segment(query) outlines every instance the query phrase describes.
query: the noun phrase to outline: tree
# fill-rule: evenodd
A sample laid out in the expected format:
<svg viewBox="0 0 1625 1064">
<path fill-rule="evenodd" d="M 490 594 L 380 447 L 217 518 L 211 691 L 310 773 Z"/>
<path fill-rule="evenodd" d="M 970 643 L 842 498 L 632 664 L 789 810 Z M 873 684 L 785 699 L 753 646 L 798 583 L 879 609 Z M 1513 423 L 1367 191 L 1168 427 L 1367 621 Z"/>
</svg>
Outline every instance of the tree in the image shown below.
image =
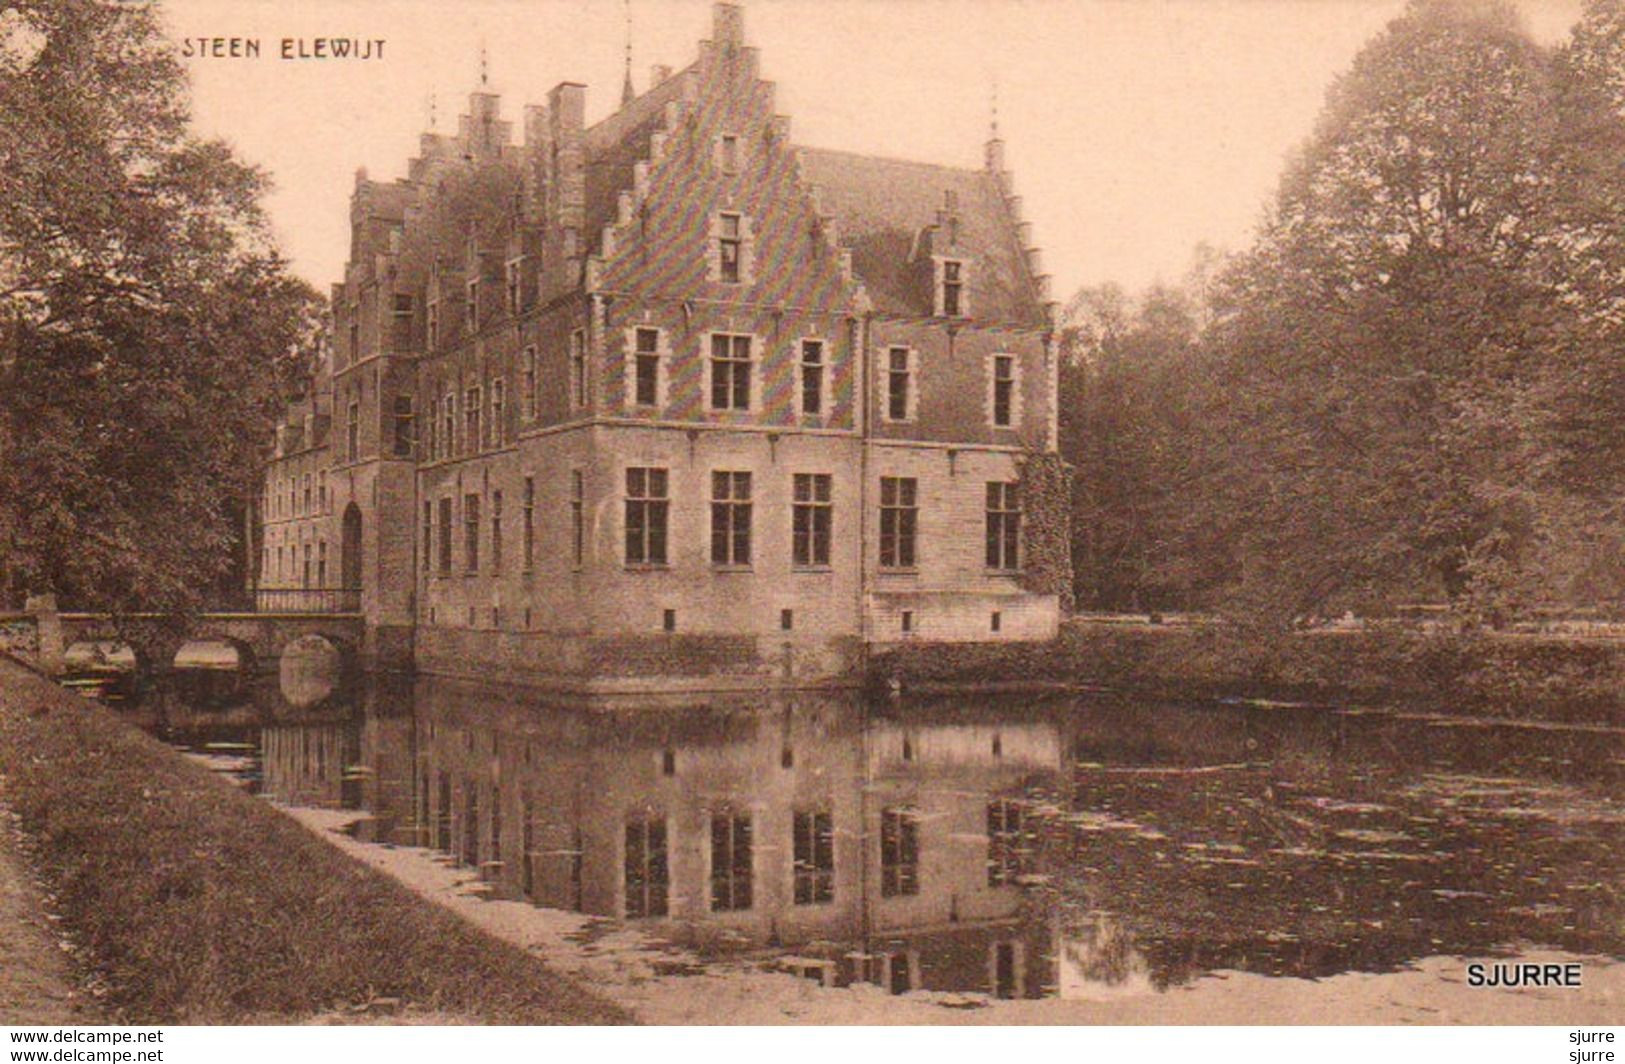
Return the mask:
<svg viewBox="0 0 1625 1064">
<path fill-rule="evenodd" d="M 1591 0 L 1554 63 L 1553 142 L 1549 160 L 1550 186 L 1541 253 L 1546 280 L 1567 311 L 1524 398 L 1524 415 L 1531 425 L 1529 469 L 1541 497 L 1549 547 L 1540 563 L 1554 596 L 1588 602 L 1625 599 L 1625 570 L 1618 559 L 1625 523 L 1620 504 L 1625 486 L 1625 366 L 1618 354 L 1625 344 L 1625 5 L 1618 0 Z"/>
<path fill-rule="evenodd" d="M 1067 306 L 1061 337 L 1061 452 L 1074 469 L 1073 559 L 1078 600 L 1093 609 L 1164 610 L 1192 600 L 1202 590 L 1204 574 L 1180 550 L 1181 511 L 1190 477 L 1192 421 L 1204 398 L 1197 325 L 1203 313 L 1200 302 L 1179 289 L 1155 286 L 1133 301 L 1113 284 L 1081 291 Z"/>
<path fill-rule="evenodd" d="M 71 603 L 115 609 L 195 609 L 204 588 L 230 565 L 240 530 L 231 515 L 252 481 L 257 442 L 264 439 L 279 399 L 277 381 L 289 379 L 310 338 L 321 307 L 317 293 L 291 277 L 268 239 L 258 203 L 268 183 L 262 174 L 234 159 L 227 146 L 190 136 L 184 78 L 151 5 L 80 0 L 15 0 L 0 5 L 0 318 L 6 324 L 0 364 L 0 594 L 12 598 L 25 589 L 55 591 Z"/>
<path fill-rule="evenodd" d="M 1229 401 L 1220 419 L 1204 425 L 1202 497 L 1191 509 L 1237 552 L 1231 604 L 1279 620 L 1442 593 L 1458 599 L 1509 582 L 1536 548 L 1538 511 L 1523 464 L 1533 452 L 1521 397 L 1565 311 L 1538 267 L 1549 186 L 1552 89 L 1547 55 L 1528 39 L 1508 5 L 1487 0 L 1414 0 L 1331 88 L 1315 134 L 1287 170 L 1256 247 L 1224 277 L 1207 343 L 1216 384 Z"/>
</svg>

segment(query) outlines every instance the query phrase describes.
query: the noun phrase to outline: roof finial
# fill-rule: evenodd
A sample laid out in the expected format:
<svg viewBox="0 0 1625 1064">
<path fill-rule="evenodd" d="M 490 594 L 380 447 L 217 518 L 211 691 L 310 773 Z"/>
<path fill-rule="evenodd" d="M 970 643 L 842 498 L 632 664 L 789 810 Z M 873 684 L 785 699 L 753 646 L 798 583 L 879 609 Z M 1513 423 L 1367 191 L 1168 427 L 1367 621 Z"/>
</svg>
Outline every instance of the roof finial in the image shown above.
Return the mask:
<svg viewBox="0 0 1625 1064">
<path fill-rule="evenodd" d="M 991 92 L 991 118 L 990 133 L 984 149 L 984 164 L 987 171 L 996 175 L 1002 174 L 1004 170 L 1004 144 L 1000 135 L 998 117 L 998 80 L 996 72 L 993 77 Z"/>
<path fill-rule="evenodd" d="M 624 6 L 625 18 L 625 72 L 622 99 L 621 103 L 623 108 L 632 102 L 636 95 L 632 77 L 632 23 L 631 0 L 625 0 Z"/>
<path fill-rule="evenodd" d="M 484 89 L 488 84 L 488 60 L 486 44 L 483 38 L 480 43 L 479 52 L 479 66 L 480 84 Z"/>
<path fill-rule="evenodd" d="M 432 132 L 437 129 L 437 97 L 435 93 L 431 92 L 429 100 L 429 127 Z"/>
</svg>

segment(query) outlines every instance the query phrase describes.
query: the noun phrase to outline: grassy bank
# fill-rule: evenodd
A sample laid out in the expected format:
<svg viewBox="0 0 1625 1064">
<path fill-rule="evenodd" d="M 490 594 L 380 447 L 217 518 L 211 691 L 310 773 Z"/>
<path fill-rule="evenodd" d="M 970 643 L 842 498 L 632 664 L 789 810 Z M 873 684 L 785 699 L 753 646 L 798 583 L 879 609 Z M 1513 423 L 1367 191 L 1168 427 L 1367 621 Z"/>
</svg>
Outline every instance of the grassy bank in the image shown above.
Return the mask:
<svg viewBox="0 0 1625 1064">
<path fill-rule="evenodd" d="M 106 1013 L 120 1021 L 168 1023 L 291 1022 L 384 999 L 447 1018 L 522 1024 L 627 1022 L 626 1014 L 546 968 L 526 952 L 488 936 L 311 836 L 305 829 L 107 712 L 0 657 L 0 788 L 31 839 L 62 916 L 97 981 L 106 986 Z"/>
<path fill-rule="evenodd" d="M 1440 712 L 1562 721 L 1625 723 L 1625 644 L 1572 638 L 1424 632 L 1400 629 L 1289 634 L 1271 638 L 1215 627 L 1130 626 L 1069 622 L 1053 644 L 924 645 L 904 647 L 874 662 L 873 676 L 895 676 L 907 686 L 996 684 L 1009 679 L 1102 686 L 1167 697 L 1235 696 L 1394 704 Z"/>
</svg>

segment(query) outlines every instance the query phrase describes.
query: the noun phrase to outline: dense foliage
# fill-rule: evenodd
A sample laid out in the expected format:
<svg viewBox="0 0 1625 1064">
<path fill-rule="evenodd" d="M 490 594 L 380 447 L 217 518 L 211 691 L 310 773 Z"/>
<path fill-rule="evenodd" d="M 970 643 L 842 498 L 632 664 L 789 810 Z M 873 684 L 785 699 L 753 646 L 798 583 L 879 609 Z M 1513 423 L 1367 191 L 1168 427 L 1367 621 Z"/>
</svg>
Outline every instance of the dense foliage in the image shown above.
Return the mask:
<svg viewBox="0 0 1625 1064">
<path fill-rule="evenodd" d="M 267 180 L 219 144 L 189 134 L 185 78 L 150 6 L 86 0 L 13 0 L 0 5 L 0 503 L 0 601 L 29 591 L 55 591 L 70 606 L 193 609 L 240 554 L 240 500 L 247 497 L 282 382 L 292 381 L 317 329 L 319 301 L 312 289 L 291 277 L 269 243 L 259 205 Z"/>
<path fill-rule="evenodd" d="M 1108 288 L 1083 293 L 1069 308 L 1065 451 L 1079 471 L 1076 558 L 1081 602 L 1103 608 L 1211 607 L 1272 625 L 1345 611 L 1384 612 L 1405 601 L 1449 599 L 1469 619 L 1496 623 L 1539 605 L 1610 605 L 1625 595 L 1625 569 L 1617 559 L 1625 525 L 1618 501 L 1625 486 L 1625 363 L 1619 356 L 1625 297 L 1625 4 L 1592 0 L 1566 46 L 1550 51 L 1532 43 L 1509 5 L 1493 0 L 1414 0 L 1331 87 L 1316 131 L 1289 165 L 1252 248 L 1219 265 L 1205 252 L 1191 284 L 1130 299 Z"/>
</svg>

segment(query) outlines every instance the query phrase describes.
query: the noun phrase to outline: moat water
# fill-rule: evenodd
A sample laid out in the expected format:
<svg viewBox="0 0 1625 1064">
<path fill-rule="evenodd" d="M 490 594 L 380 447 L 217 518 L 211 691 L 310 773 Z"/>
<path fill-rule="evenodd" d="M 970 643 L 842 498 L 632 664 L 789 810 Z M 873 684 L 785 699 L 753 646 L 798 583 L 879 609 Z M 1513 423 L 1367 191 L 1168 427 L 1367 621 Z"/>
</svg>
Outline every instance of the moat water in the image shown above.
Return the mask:
<svg viewBox="0 0 1625 1064">
<path fill-rule="evenodd" d="M 725 696 L 572 706 L 507 688 L 424 681 L 370 687 L 347 705 L 260 718 L 246 707 L 135 709 L 157 733 L 259 794 L 289 806 L 353 811 L 352 835 L 381 847 L 422 848 L 490 897 L 595 915 L 701 958 L 748 957 L 837 987 L 867 980 L 890 989 L 1083 999 L 1168 991 L 1218 971 L 1301 978 L 1400 971 L 1427 957 L 1498 958 L 1546 948 L 1582 957 L 1625 959 L 1625 748 L 1618 729 L 1498 723 L 1321 706 L 1157 702 L 1107 695 L 1012 699 L 974 696 L 866 701 L 851 695 Z"/>
</svg>

